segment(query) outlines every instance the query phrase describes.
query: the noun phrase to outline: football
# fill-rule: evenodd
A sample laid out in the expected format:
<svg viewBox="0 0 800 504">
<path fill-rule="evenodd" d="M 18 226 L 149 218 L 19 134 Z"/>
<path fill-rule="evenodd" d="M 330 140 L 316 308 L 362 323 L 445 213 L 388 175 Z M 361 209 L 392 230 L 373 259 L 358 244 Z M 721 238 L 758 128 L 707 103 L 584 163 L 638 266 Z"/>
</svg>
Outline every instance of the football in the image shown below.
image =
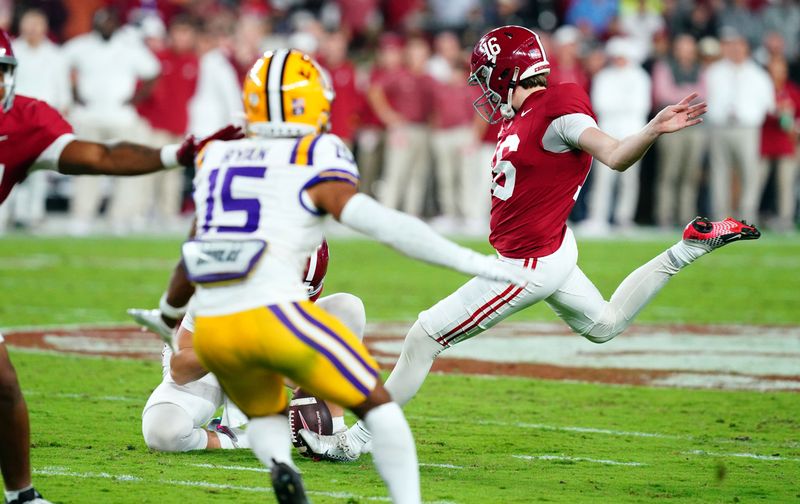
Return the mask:
<svg viewBox="0 0 800 504">
<path fill-rule="evenodd" d="M 299 433 L 300 429 L 306 429 L 321 435 L 329 435 L 333 434 L 332 416 L 325 402 L 299 388 L 295 391 L 289 406 L 289 420 L 292 442 L 300 454 L 307 457 L 313 457 Z"/>
</svg>

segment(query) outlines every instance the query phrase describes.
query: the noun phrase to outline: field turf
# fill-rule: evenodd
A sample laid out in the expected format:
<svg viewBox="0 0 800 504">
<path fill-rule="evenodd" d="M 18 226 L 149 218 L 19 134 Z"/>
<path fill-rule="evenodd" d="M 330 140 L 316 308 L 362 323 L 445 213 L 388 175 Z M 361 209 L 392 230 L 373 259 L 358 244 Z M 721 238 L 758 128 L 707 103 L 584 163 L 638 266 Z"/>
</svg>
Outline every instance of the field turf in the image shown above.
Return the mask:
<svg viewBox="0 0 800 504">
<path fill-rule="evenodd" d="M 799 394 L 667 389 L 555 382 L 515 378 L 433 375 L 406 410 L 418 446 L 424 498 L 428 502 L 487 503 L 564 502 L 800 502 L 800 398 Z M 101 503 L 271 502 L 268 476 L 248 451 L 180 454 L 154 454 L 144 446 L 140 432 L 140 411 L 150 391 L 160 380 L 159 362 L 79 357 L 11 350 L 31 411 L 35 483 L 51 501 L 66 503 Z M 15 237 L 0 239 L 0 327 L 125 322 L 125 307 L 155 305 L 177 256 L 179 241 L 163 239 L 37 239 Z M 768 236 L 758 242 L 733 245 L 702 259 L 675 278 L 639 319 L 643 322 L 734 323 L 800 325 L 800 241 Z M 463 276 L 409 261 L 376 244 L 355 240 L 334 240 L 331 244 L 332 264 L 326 287 L 328 292 L 349 291 L 364 298 L 369 320 L 413 320 L 417 313 L 465 281 Z M 368 456 L 355 464 L 327 464 L 298 459 L 314 502 L 370 502 L 387 496 Z M 582 268 L 606 296 L 635 267 L 663 249 L 669 242 L 583 242 L 580 246 Z M 555 320 L 546 306 L 537 306 L 514 317 L 518 320 Z M 480 241 L 468 245 L 489 251 Z"/>
</svg>

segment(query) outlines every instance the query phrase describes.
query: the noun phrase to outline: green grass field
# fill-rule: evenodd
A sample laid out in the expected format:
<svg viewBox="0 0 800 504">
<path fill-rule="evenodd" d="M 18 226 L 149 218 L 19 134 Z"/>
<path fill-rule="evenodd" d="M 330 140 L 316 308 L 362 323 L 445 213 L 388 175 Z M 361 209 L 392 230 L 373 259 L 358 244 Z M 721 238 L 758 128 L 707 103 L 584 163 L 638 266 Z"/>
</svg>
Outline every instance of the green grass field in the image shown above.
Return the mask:
<svg viewBox="0 0 800 504">
<path fill-rule="evenodd" d="M 766 393 L 596 385 L 524 379 L 433 374 L 406 410 L 418 446 L 425 502 L 489 503 L 562 502 L 800 502 L 800 394 Z M 35 483 L 51 501 L 65 503 L 101 503 L 271 502 L 269 479 L 249 451 L 159 455 L 148 450 L 140 437 L 140 414 L 146 398 L 160 380 L 159 362 L 79 357 L 11 349 L 31 412 Z M 13 237 L 0 240 L 0 328 L 124 321 L 127 307 L 155 305 L 177 256 L 180 241 L 163 239 L 37 239 Z M 767 236 L 758 242 L 734 245 L 703 259 L 676 277 L 641 316 L 641 322 L 741 323 L 800 326 L 800 240 Z M 369 320 L 413 320 L 419 312 L 465 281 L 460 275 L 414 263 L 376 244 L 355 240 L 333 240 L 327 292 L 348 291 L 363 297 Z M 387 497 L 368 456 L 355 464 L 327 464 L 298 459 L 314 502 L 369 502 Z M 607 296 L 627 273 L 665 247 L 669 242 L 582 242 L 580 265 Z M 516 320 L 556 320 L 545 305 L 517 314 Z M 472 242 L 468 245 L 489 251 L 484 243 Z"/>
</svg>

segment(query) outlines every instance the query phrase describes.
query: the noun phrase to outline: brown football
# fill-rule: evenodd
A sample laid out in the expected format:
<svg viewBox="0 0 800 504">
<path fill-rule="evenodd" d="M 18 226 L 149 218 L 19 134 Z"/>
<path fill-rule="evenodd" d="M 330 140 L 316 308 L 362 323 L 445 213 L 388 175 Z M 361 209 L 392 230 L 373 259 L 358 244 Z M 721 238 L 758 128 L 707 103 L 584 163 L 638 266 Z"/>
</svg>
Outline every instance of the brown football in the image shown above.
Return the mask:
<svg viewBox="0 0 800 504">
<path fill-rule="evenodd" d="M 331 413 L 325 402 L 309 394 L 301 389 L 297 389 L 289 405 L 289 420 L 292 442 L 300 454 L 307 457 L 315 458 L 311 453 L 299 433 L 302 428 L 322 435 L 331 435 L 333 430 Z"/>
</svg>

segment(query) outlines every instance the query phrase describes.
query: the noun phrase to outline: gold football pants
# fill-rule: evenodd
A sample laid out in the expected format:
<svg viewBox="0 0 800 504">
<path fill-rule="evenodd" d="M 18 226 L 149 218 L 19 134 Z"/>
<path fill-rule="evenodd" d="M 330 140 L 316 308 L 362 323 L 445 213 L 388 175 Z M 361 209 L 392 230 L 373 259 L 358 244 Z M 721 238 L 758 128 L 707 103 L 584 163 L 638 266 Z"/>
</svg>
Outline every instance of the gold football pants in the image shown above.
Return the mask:
<svg viewBox="0 0 800 504">
<path fill-rule="evenodd" d="M 215 374 L 226 394 L 250 417 L 262 417 L 282 412 L 287 406 L 287 396 L 282 377 L 286 377 L 313 395 L 349 408 L 361 404 L 370 394 L 378 379 L 378 365 L 355 335 L 335 317 L 309 301 L 276 304 L 222 316 L 197 316 L 194 337 L 194 350 L 205 367 Z"/>
</svg>

